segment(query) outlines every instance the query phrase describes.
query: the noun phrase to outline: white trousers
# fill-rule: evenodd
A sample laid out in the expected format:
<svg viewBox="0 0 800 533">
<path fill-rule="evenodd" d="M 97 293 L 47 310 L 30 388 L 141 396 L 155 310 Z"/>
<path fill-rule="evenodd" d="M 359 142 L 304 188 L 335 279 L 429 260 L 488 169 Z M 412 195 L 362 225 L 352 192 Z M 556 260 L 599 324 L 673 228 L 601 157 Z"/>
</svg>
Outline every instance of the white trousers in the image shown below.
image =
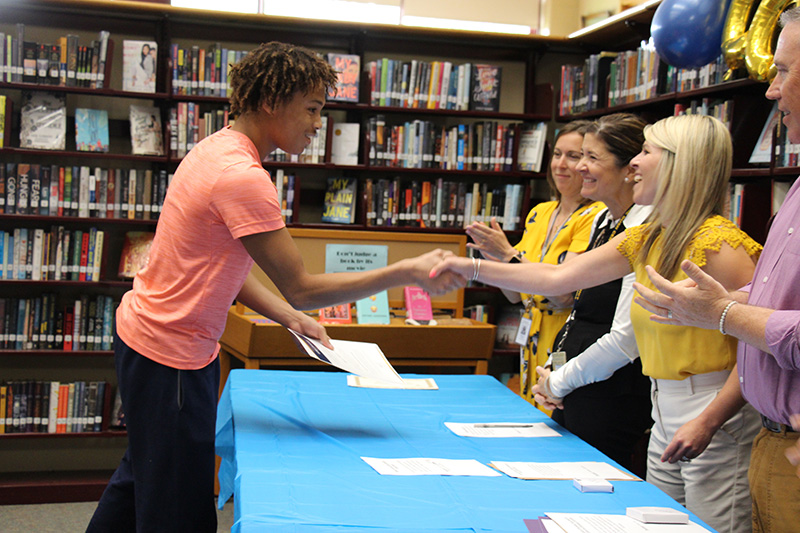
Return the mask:
<svg viewBox="0 0 800 533">
<path fill-rule="evenodd" d="M 747 473 L 749 466 L 752 443 L 761 426 L 760 416 L 748 403 L 718 430 L 703 453 L 689 462 L 663 463 L 660 458 L 676 432 L 682 425 L 698 416 L 718 394 L 728 377 L 729 371 L 724 371 L 692 376 L 683 380 L 653 380 L 651 392 L 653 425 L 648 448 L 647 481 L 653 483 L 720 533 L 748 533 L 752 532 L 751 503 Z"/>
</svg>

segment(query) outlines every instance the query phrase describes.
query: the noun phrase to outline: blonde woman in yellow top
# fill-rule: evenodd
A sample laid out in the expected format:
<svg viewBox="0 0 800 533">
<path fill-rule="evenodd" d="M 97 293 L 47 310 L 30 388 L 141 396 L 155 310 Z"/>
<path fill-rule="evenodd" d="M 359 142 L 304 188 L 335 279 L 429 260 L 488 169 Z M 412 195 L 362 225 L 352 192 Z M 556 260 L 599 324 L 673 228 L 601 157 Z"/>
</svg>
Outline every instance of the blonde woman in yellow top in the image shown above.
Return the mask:
<svg viewBox="0 0 800 533">
<path fill-rule="evenodd" d="M 644 150 L 630 162 L 634 169 L 634 202 L 655 206 L 648 224 L 628 229 L 605 244 L 560 266 L 537 264 L 512 265 L 459 258 L 446 259 L 431 271 L 432 277 L 448 271 L 508 289 L 552 294 L 594 286 L 634 271 L 638 282 L 652 288 L 643 266 L 650 264 L 668 280 L 676 281 L 687 278 L 679 266 L 683 258 L 691 259 L 729 290 L 744 286 L 751 278 L 761 246 L 722 216 L 732 161 L 732 146 L 729 132 L 721 122 L 709 116 L 669 117 L 645 128 Z M 728 378 L 735 380 L 736 341 L 720 332 L 691 327 L 659 324 L 650 320 L 651 313 L 634 304 L 631 315 L 644 375 L 651 377 L 654 424 L 648 450 L 648 479 L 720 532 L 750 532 L 750 502 L 747 479 L 751 443 L 760 426 L 758 415 L 750 406 L 745 405 L 737 387 L 723 387 Z M 666 448 L 683 426 L 690 427 L 708 441 L 704 452 L 675 461 Z M 609 361 L 599 357 L 587 362 L 578 357 L 568 362 L 582 367 L 572 375 L 571 387 L 603 379 L 606 372 L 630 361 Z M 703 417 L 693 420 L 720 394 L 735 414 L 726 420 Z M 548 382 L 538 384 L 535 389 L 549 395 Z"/>
<path fill-rule="evenodd" d="M 581 197 L 582 178 L 575 168 L 581 157 L 581 148 L 585 131 L 591 122 L 582 120 L 568 123 L 558 132 L 548 172 L 547 179 L 556 200 L 538 204 L 528 213 L 522 238 L 516 246 L 511 246 L 498 222 L 493 217 L 489 225 L 478 222 L 469 225 L 465 231 L 473 240 L 468 246 L 480 252 L 484 259 L 501 262 L 537 262 L 558 264 L 587 249 L 594 218 L 604 205 Z M 520 349 L 520 394 L 533 404 L 531 388 L 536 382 L 535 367 L 545 364 L 554 340 L 567 318 L 571 309 L 573 294 L 546 297 L 511 291 L 503 291 L 510 302 L 525 302 L 525 313 L 523 320 L 529 327 L 527 344 Z"/>
</svg>

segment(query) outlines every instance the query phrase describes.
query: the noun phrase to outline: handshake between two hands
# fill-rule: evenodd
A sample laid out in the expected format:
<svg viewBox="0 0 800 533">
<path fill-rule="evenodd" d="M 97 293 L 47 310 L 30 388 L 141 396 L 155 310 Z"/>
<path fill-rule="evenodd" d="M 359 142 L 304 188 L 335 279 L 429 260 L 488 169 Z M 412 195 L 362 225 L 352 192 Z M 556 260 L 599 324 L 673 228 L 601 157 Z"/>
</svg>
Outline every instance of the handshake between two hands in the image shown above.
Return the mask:
<svg viewBox="0 0 800 533">
<path fill-rule="evenodd" d="M 552 392 L 549 385 L 550 370 L 537 365 L 536 370 L 539 377 L 537 384 L 532 387 L 532 391 L 536 402 L 548 410 L 563 409 L 563 398 L 555 397 Z"/>
</svg>

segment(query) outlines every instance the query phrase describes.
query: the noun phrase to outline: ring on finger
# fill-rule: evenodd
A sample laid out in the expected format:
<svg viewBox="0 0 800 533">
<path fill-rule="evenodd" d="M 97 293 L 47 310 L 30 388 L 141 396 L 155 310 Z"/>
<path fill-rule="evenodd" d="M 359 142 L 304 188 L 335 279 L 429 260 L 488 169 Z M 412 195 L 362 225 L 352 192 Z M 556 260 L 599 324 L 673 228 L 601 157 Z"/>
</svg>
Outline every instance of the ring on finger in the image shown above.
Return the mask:
<svg viewBox="0 0 800 533">
<path fill-rule="evenodd" d="M 671 310 L 667 310 L 666 317 L 667 319 L 671 319 L 673 318 L 673 314 Z"/>
</svg>

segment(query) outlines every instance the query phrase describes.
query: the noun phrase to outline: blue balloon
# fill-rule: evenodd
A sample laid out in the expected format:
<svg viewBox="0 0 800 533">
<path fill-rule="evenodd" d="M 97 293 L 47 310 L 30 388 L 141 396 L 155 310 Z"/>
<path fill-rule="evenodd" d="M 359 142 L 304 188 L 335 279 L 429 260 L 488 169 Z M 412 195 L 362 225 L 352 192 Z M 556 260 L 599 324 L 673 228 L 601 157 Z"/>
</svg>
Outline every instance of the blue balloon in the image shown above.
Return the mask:
<svg viewBox="0 0 800 533">
<path fill-rule="evenodd" d="M 651 32 L 657 53 L 666 63 L 679 68 L 696 68 L 714 61 L 721 53 L 721 40 L 727 12 L 731 0 L 664 0 L 657 8 L 651 23 Z"/>
</svg>

